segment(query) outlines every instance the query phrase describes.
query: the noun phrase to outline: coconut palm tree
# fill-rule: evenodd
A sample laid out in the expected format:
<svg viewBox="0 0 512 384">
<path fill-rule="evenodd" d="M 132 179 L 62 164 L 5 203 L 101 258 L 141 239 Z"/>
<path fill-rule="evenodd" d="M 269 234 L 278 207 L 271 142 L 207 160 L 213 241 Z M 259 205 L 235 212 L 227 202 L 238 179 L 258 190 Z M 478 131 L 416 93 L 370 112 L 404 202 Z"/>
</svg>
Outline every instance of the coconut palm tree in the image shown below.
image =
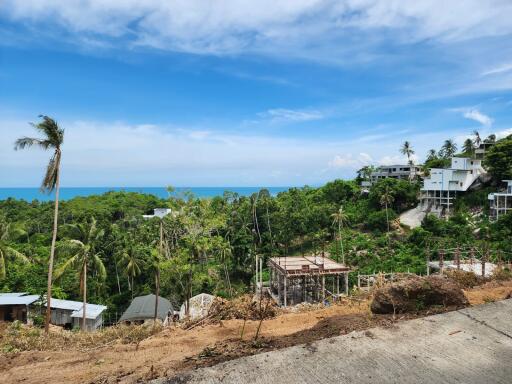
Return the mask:
<svg viewBox="0 0 512 384">
<path fill-rule="evenodd" d="M 130 288 L 131 292 L 131 296 L 133 300 L 134 288 L 134 278 L 141 274 L 142 254 L 139 249 L 131 245 L 128 249 L 124 249 L 121 253 L 119 263 L 124 267 L 124 271 L 127 275 Z"/>
<path fill-rule="evenodd" d="M 447 139 L 449 140 L 445 140 L 440 152 L 441 152 L 444 158 L 449 158 L 453 156 L 455 154 L 457 150 L 457 146 L 455 142 L 451 139 Z"/>
<path fill-rule="evenodd" d="M 55 270 L 55 279 L 59 279 L 67 270 L 73 269 L 77 272 L 80 283 L 80 289 L 83 296 L 82 330 L 86 330 L 86 311 L 87 289 L 87 274 L 88 270 L 94 271 L 97 277 L 100 281 L 104 281 L 106 277 L 106 269 L 98 251 L 96 247 L 104 235 L 104 231 L 98 228 L 96 224 L 96 220 L 93 217 L 89 222 L 77 224 L 70 224 L 66 226 L 73 239 L 64 241 L 59 244 L 58 251 L 69 258 Z"/>
<path fill-rule="evenodd" d="M 348 222 L 348 217 L 344 211 L 342 206 L 341 205 L 337 212 L 331 214 L 331 216 L 333 220 L 333 226 L 337 225 L 338 230 L 338 234 L 340 243 L 340 247 L 342 255 L 342 263 L 345 264 L 345 259 L 343 241 L 342 235 L 341 231 L 342 231 L 343 224 Z"/>
<path fill-rule="evenodd" d="M 426 160 L 429 161 L 436 159 L 438 158 L 437 153 L 435 149 L 430 149 L 427 154 Z"/>
<path fill-rule="evenodd" d="M 60 173 L 61 157 L 62 153 L 61 148 L 63 144 L 64 136 L 64 129 L 61 129 L 55 120 L 47 116 L 41 115 L 42 121 L 36 124 L 32 123 L 32 126 L 44 136 L 40 138 L 25 137 L 19 138 L 15 143 L 15 150 L 27 148 L 34 146 L 38 147 L 44 150 L 53 150 L 53 154 L 50 159 L 41 187 L 42 191 L 49 193 L 55 190 L 55 198 L 52 239 L 49 260 L 47 284 L 47 306 L 45 324 L 45 332 L 48 333 L 51 314 L 51 300 L 53 272 L 53 266 L 58 224 L 59 196 Z"/>
<path fill-rule="evenodd" d="M 9 240 L 13 237 L 15 232 L 10 224 L 0 221 L 0 281 L 6 277 L 6 265 L 8 261 L 13 261 L 15 260 L 24 263 L 28 263 L 29 259 L 22 253 L 13 248 L 8 245 Z"/>
<path fill-rule="evenodd" d="M 480 144 L 482 140 L 481 139 L 479 132 L 476 130 L 473 131 L 473 136 L 475 137 L 474 139 L 474 143 L 477 148 Z"/>
<path fill-rule="evenodd" d="M 409 141 L 405 141 L 400 149 L 400 153 L 407 156 L 409 164 L 411 161 L 411 156 L 415 153 Z"/>
<path fill-rule="evenodd" d="M 474 145 L 473 141 L 469 138 L 464 141 L 462 150 L 465 153 L 472 155 L 474 150 Z"/>
<path fill-rule="evenodd" d="M 388 186 L 386 184 L 383 194 L 381 195 L 380 202 L 381 206 L 385 207 L 386 215 L 387 231 L 389 235 L 390 229 L 389 220 L 388 207 L 393 203 L 394 199 L 394 197 Z M 388 238 L 388 243 L 389 241 L 389 236 Z"/>
</svg>

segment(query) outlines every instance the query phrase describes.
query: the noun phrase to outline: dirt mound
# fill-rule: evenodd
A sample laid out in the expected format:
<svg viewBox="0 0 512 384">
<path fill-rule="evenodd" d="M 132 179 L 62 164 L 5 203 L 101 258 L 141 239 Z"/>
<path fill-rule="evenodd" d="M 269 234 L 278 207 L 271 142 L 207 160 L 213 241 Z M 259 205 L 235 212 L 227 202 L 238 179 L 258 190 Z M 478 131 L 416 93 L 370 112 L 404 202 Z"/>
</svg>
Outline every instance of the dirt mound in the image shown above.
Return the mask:
<svg viewBox="0 0 512 384">
<path fill-rule="evenodd" d="M 389 284 L 377 289 L 374 293 L 374 295 L 371 305 L 372 312 L 381 314 L 390 313 L 402 313 L 418 311 L 433 306 L 465 306 L 469 304 L 467 299 L 459 285 L 454 281 L 442 276 L 432 276 L 422 277 L 414 276 L 396 283 Z"/>
</svg>

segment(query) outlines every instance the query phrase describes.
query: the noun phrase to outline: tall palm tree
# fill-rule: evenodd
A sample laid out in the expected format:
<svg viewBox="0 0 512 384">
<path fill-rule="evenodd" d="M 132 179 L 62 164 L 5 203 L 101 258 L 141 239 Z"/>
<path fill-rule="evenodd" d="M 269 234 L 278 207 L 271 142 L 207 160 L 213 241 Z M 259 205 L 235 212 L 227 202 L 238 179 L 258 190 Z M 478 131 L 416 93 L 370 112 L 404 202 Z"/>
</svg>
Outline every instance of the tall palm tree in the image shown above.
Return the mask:
<svg viewBox="0 0 512 384">
<path fill-rule="evenodd" d="M 13 237 L 14 231 L 10 224 L 0 221 L 0 281 L 6 277 L 6 265 L 8 261 L 14 260 L 19 261 L 23 263 L 28 263 L 29 259 L 22 253 L 13 248 L 8 245 L 9 240 Z"/>
<path fill-rule="evenodd" d="M 55 272 L 55 279 L 59 279 L 67 270 L 75 269 L 79 277 L 80 284 L 80 288 L 83 298 L 82 330 L 86 330 L 86 312 L 87 290 L 87 274 L 88 270 L 94 271 L 97 277 L 100 281 L 104 281 L 106 277 L 106 269 L 98 251 L 96 247 L 104 235 L 104 231 L 98 228 L 96 224 L 96 221 L 93 217 L 90 222 L 66 225 L 73 239 L 62 242 L 59 246 L 59 252 L 69 257 Z"/>
<path fill-rule="evenodd" d="M 393 202 L 394 200 L 394 197 L 388 186 L 386 185 L 383 193 L 381 196 L 380 201 L 381 205 L 385 207 L 386 215 L 387 229 L 388 235 L 390 231 L 389 219 L 388 208 Z M 389 236 L 388 238 L 388 243 L 389 241 Z"/>
<path fill-rule="evenodd" d="M 479 133 L 477 130 L 474 130 L 473 133 L 474 138 L 475 136 L 474 141 L 474 143 L 476 147 L 478 147 L 482 141 Z"/>
<path fill-rule="evenodd" d="M 411 163 L 411 156 L 415 153 L 409 141 L 405 141 L 400 149 L 400 153 L 407 156 L 408 160 L 408 163 Z"/>
<path fill-rule="evenodd" d="M 344 211 L 342 206 L 341 205 L 337 212 L 336 212 L 330 215 L 333 219 L 333 225 L 337 225 L 338 230 L 338 234 L 340 243 L 340 247 L 342 255 L 342 263 L 345 264 L 345 259 L 343 241 L 342 235 L 341 231 L 342 231 L 343 224 L 348 222 L 348 217 Z"/>
<path fill-rule="evenodd" d="M 51 300 L 54 258 L 58 224 L 59 197 L 61 154 L 61 149 L 64 139 L 64 129 L 61 129 L 55 120 L 47 116 L 41 115 L 42 121 L 36 124 L 31 124 L 43 137 L 39 138 L 25 137 L 19 138 L 15 143 L 15 150 L 36 146 L 44 150 L 53 150 L 53 154 L 49 161 L 45 175 L 40 189 L 45 192 L 50 193 L 55 190 L 55 201 L 52 238 L 49 261 L 47 284 L 47 306 L 45 324 L 45 332 L 49 333 L 49 326 L 51 315 Z"/>
<path fill-rule="evenodd" d="M 457 146 L 455 142 L 451 139 L 446 140 L 441 148 L 441 152 L 444 158 L 449 158 L 453 156 L 456 152 L 457 150 Z"/>
<path fill-rule="evenodd" d="M 464 141 L 462 150 L 465 153 L 472 155 L 474 150 L 474 145 L 473 141 L 469 138 Z"/>
<path fill-rule="evenodd" d="M 133 300 L 134 288 L 134 278 L 141 274 L 142 253 L 135 247 L 131 245 L 128 249 L 124 249 L 121 253 L 119 263 L 124 266 L 124 271 L 128 277 L 131 292 L 131 296 Z"/>
</svg>

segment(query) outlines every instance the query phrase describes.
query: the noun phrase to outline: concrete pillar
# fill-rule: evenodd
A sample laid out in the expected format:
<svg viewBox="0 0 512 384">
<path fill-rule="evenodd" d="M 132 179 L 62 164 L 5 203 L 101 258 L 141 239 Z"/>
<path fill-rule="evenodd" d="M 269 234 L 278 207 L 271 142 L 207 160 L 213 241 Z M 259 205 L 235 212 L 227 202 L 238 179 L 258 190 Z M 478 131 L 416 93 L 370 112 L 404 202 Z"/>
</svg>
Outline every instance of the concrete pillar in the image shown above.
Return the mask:
<svg viewBox="0 0 512 384">
<path fill-rule="evenodd" d="M 339 275 L 336 275 L 336 290 L 338 297 L 339 295 Z"/>
<path fill-rule="evenodd" d="M 349 282 L 348 278 L 349 276 L 347 271 L 344 275 L 345 281 L 345 294 L 348 295 L 349 293 Z"/>
<path fill-rule="evenodd" d="M 325 299 L 325 275 L 322 275 L 321 289 L 322 291 L 322 301 L 326 300 Z"/>
</svg>

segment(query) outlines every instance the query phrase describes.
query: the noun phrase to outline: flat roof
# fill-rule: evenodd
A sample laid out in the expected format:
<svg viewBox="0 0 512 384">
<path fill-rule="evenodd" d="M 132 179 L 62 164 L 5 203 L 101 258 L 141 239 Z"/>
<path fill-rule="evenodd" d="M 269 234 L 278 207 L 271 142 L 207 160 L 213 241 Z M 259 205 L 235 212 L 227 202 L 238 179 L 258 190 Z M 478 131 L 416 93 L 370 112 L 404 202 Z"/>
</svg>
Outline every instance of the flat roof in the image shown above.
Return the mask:
<svg viewBox="0 0 512 384">
<path fill-rule="evenodd" d="M 274 257 L 269 260 L 269 265 L 275 268 L 285 275 L 299 275 L 320 274 L 338 274 L 350 271 L 350 268 L 343 264 L 337 262 L 328 257 L 319 255 L 313 255 L 309 256 L 296 256 Z"/>
</svg>

